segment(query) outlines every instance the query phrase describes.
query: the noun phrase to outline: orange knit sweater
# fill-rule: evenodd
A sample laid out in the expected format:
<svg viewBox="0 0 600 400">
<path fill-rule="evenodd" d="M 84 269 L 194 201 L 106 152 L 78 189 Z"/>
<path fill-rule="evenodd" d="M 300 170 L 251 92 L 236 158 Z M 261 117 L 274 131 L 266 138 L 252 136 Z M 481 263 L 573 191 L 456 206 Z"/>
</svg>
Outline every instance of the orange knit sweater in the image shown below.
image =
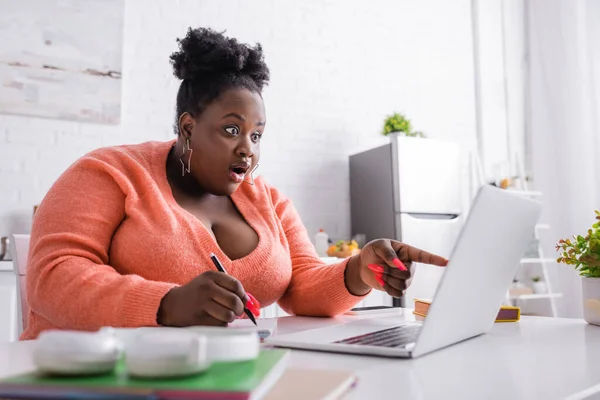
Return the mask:
<svg viewBox="0 0 600 400">
<path fill-rule="evenodd" d="M 345 261 L 328 266 L 318 258 L 305 229 L 291 202 L 259 178 L 254 186 L 243 183 L 231 197 L 238 209 L 259 236 L 258 247 L 246 257 L 232 261 L 226 256 L 201 222 L 177 204 L 173 197 L 166 175 L 166 159 L 174 140 L 98 149 L 79 159 L 55 183 L 37 210 L 32 231 L 27 278 L 28 300 L 31 308 L 28 325 L 20 339 L 34 339 L 41 331 L 49 328 L 95 330 L 103 326 L 125 327 L 154 326 L 161 298 L 174 286 L 184 284 L 203 272 L 215 268 L 208 255 L 213 252 L 219 257 L 228 273 L 240 280 L 246 290 L 253 294 L 264 307 L 276 302 L 290 314 L 314 316 L 333 316 L 346 311 L 363 298 L 349 294 L 344 281 Z"/>
</svg>

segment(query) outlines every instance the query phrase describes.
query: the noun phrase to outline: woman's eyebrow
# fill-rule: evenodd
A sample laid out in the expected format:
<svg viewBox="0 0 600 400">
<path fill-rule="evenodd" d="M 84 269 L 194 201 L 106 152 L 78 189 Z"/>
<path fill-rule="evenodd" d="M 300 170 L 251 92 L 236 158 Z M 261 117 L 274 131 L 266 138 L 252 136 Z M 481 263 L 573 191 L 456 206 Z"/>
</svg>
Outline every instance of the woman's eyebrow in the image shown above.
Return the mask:
<svg viewBox="0 0 600 400">
<path fill-rule="evenodd" d="M 225 115 L 222 119 L 225 119 L 229 117 L 234 117 L 244 122 L 246 121 L 246 118 L 242 115 L 235 113 L 232 112 Z M 259 126 L 263 126 L 267 123 L 264 121 L 260 121 L 255 125 Z"/>
<path fill-rule="evenodd" d="M 242 115 L 235 113 L 231 112 L 233 113 L 229 113 L 222 117 L 224 118 L 221 119 L 225 119 L 229 117 L 234 117 L 244 122 L 246 121 L 246 118 Z"/>
</svg>

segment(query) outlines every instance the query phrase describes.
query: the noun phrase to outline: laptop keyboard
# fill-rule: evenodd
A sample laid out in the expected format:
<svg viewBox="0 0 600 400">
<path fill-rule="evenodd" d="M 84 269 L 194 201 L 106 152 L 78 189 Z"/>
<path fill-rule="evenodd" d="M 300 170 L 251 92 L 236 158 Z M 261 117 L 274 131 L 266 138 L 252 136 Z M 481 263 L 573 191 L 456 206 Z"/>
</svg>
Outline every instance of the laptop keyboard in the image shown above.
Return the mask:
<svg viewBox="0 0 600 400">
<path fill-rule="evenodd" d="M 421 324 L 415 325 L 409 325 L 407 324 L 365 334 L 334 342 L 335 343 L 355 345 L 364 345 L 386 347 L 399 347 L 416 341 L 419 332 L 421 328 Z"/>
</svg>

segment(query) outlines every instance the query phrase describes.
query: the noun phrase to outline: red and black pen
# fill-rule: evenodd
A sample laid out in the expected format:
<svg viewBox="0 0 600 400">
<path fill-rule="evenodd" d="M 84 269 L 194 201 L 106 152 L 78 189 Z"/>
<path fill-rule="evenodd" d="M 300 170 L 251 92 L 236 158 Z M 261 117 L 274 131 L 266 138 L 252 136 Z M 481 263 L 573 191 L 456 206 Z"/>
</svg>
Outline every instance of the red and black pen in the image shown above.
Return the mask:
<svg viewBox="0 0 600 400">
<path fill-rule="evenodd" d="M 214 253 L 210 253 L 210 257 L 212 261 L 220 272 L 227 274 L 227 273 L 223 266 L 219 260 Z M 257 323 L 254 316 L 250 310 L 245 306 L 244 311 L 251 321 L 256 325 L 257 325 Z"/>
</svg>

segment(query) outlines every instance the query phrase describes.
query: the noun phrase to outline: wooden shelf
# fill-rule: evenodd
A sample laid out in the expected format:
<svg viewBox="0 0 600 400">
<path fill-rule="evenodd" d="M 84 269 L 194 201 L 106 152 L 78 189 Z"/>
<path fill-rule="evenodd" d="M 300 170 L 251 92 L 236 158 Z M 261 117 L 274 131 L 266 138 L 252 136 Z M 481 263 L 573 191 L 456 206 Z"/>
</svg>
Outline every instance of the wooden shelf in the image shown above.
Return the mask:
<svg viewBox="0 0 600 400">
<path fill-rule="evenodd" d="M 562 293 L 547 293 L 545 294 L 529 294 L 510 297 L 511 300 L 532 300 L 541 299 L 558 298 L 562 297 Z"/>
<path fill-rule="evenodd" d="M 551 312 L 550 316 L 557 317 L 556 299 L 564 296 L 559 292 L 553 292 L 554 285 L 550 285 L 550 280 L 547 269 L 549 264 L 553 265 L 557 265 L 557 257 L 549 257 L 543 253 L 543 249 L 541 247 L 540 236 L 543 235 L 542 230 L 550 231 L 552 228 L 550 224 L 541 222 L 536 224 L 532 233 L 537 242 L 537 252 L 531 252 L 529 257 L 525 257 L 520 260 L 520 268 L 539 268 L 541 271 L 542 280 L 546 282 L 547 293 L 533 294 L 535 293 L 525 294 L 520 294 L 516 290 L 511 296 L 510 289 L 506 296 L 506 300 L 510 303 L 518 303 L 518 299 L 524 302 L 520 305 L 524 308 L 521 312 L 526 315 L 526 306 L 535 304 L 528 304 L 526 300 L 545 300 L 549 301 Z M 542 191 L 530 190 L 509 189 L 505 190 L 516 195 L 531 198 L 539 198 L 543 196 Z M 522 293 L 528 291 L 520 291 Z M 548 255 L 553 256 L 553 254 Z"/>
</svg>

